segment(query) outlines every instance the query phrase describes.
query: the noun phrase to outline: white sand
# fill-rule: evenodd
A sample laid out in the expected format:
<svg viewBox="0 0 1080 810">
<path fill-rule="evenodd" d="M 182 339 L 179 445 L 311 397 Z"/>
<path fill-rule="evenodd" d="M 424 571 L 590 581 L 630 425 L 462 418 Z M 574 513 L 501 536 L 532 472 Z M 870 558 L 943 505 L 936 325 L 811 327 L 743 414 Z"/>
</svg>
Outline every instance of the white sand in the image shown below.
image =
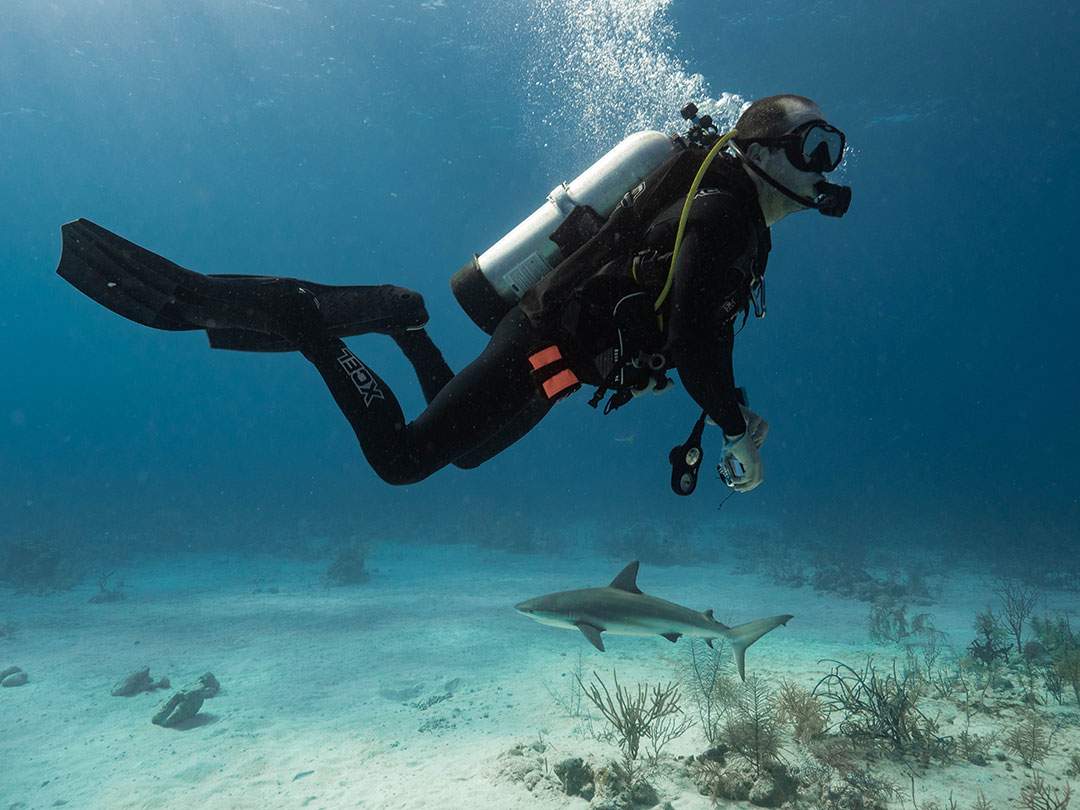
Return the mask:
<svg viewBox="0 0 1080 810">
<path fill-rule="evenodd" d="M 455 546 L 378 548 L 368 585 L 328 589 L 319 582 L 323 565 L 288 563 L 280 559 L 196 556 L 136 563 L 122 572 L 130 598 L 116 604 L 88 605 L 92 583 L 66 594 L 37 597 L 0 592 L 0 617 L 18 623 L 16 639 L 0 640 L 0 667 L 17 664 L 31 675 L 27 686 L 0 690 L 0 808 L 378 808 L 499 810 L 586 807 L 586 802 L 501 779 L 502 752 L 543 735 L 551 763 L 570 755 L 609 757 L 611 749 L 574 731 L 578 721 L 559 715 L 545 687 L 564 688 L 580 650 L 587 669 L 618 670 L 622 682 L 671 679 L 685 647 L 659 639 L 609 638 L 607 654 L 596 652 L 576 633 L 537 625 L 512 611 L 513 603 L 544 592 L 606 583 L 621 566 L 608 560 L 529 557 Z M 836 657 L 857 664 L 868 650 L 887 660 L 891 650 L 870 645 L 866 632 L 867 604 L 777 586 L 723 569 L 642 567 L 639 584 L 647 592 L 701 609 L 713 606 L 720 621 L 737 622 L 782 612 L 796 613 L 794 621 L 763 639 L 748 654 L 748 670 L 774 677 L 792 677 L 812 686 L 824 671 L 817 659 Z M 209 670 L 219 678 L 223 692 L 205 704 L 199 723 L 183 731 L 154 727 L 149 719 L 170 691 L 119 699 L 108 694 L 113 684 L 144 664 L 179 688 Z M 962 809 L 971 805 L 978 785 L 998 807 L 1012 807 L 1024 774 L 1019 764 L 933 768 L 919 781 L 919 801 L 954 793 Z M 939 603 L 928 609 L 957 645 L 967 645 L 973 613 L 986 604 L 987 591 L 971 580 L 947 581 Z M 689 785 L 662 780 L 661 798 L 679 810 L 710 807 Z M 695 730 L 672 745 L 672 754 L 699 753 L 705 746 Z M 1076 748 L 1080 737 L 1075 722 L 1062 736 L 1059 751 Z M 1066 767 L 1060 754 L 1044 768 L 1055 785 Z M 452 696 L 423 710 L 416 703 L 449 691 Z M 252 592 L 257 588 L 278 587 L 277 594 Z"/>
</svg>

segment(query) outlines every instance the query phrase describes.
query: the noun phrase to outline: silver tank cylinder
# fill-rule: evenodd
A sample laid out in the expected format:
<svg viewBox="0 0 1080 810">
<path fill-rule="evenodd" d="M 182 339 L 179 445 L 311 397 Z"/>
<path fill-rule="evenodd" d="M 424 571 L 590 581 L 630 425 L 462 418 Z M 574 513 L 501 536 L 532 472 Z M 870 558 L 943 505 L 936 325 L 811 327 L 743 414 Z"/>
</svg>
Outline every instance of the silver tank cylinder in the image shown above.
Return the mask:
<svg viewBox="0 0 1080 810">
<path fill-rule="evenodd" d="M 558 246 L 550 238 L 576 207 L 587 206 L 603 219 L 607 219 L 625 195 L 641 183 L 675 151 L 678 142 L 658 131 L 642 131 L 628 136 L 571 182 L 558 185 L 537 210 L 455 274 L 450 284 L 460 305 L 481 328 L 490 332 L 505 313 L 517 303 L 525 293 L 564 259 Z"/>
</svg>

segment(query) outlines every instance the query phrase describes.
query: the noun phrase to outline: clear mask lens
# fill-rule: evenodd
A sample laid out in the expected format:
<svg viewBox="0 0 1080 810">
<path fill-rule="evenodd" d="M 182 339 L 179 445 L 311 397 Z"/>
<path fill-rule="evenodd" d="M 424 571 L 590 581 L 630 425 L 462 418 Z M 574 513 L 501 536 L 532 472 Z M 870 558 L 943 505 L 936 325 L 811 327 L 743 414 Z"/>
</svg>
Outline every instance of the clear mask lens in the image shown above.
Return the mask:
<svg viewBox="0 0 1080 810">
<path fill-rule="evenodd" d="M 842 160 L 844 149 L 844 137 L 841 132 L 828 125 L 815 124 L 806 130 L 803 137 L 801 149 L 801 156 L 804 164 L 810 171 L 827 172 L 834 170 Z"/>
</svg>

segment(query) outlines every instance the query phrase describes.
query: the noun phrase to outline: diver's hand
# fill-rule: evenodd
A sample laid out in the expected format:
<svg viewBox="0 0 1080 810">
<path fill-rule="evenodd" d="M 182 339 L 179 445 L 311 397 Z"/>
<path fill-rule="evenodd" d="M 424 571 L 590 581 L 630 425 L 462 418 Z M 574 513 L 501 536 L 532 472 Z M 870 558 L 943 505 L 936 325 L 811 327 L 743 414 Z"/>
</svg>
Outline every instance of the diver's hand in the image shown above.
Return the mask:
<svg viewBox="0 0 1080 810">
<path fill-rule="evenodd" d="M 750 436 L 755 446 L 760 449 L 765 442 L 769 431 L 769 423 L 759 415 L 752 411 L 746 406 L 740 405 L 740 410 L 746 423 L 746 431 Z"/>
<path fill-rule="evenodd" d="M 740 404 L 739 407 L 746 424 L 746 431 L 750 436 L 757 448 L 763 447 L 769 431 L 769 423 L 759 415 L 752 411 L 748 408 Z M 717 427 L 717 422 L 710 417 L 707 417 L 707 424 Z M 725 439 L 732 440 L 725 433 Z"/>
<path fill-rule="evenodd" d="M 742 475 L 734 479 L 732 487 L 736 492 L 749 492 L 761 484 L 763 479 L 763 466 L 758 447 L 750 430 L 748 421 L 748 430 L 736 438 L 725 435 L 724 463 L 729 465 L 729 458 L 734 458 L 743 468 Z"/>
</svg>

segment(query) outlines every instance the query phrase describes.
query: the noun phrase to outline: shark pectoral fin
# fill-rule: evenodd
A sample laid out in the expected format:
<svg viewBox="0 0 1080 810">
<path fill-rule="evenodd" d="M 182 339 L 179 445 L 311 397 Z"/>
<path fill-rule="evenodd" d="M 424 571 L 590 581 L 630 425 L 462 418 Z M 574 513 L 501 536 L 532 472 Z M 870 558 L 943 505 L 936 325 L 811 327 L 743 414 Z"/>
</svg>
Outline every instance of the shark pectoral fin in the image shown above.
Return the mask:
<svg viewBox="0 0 1080 810">
<path fill-rule="evenodd" d="M 663 637 L 673 643 L 678 641 L 682 634 L 674 632 L 666 633 L 659 634 Z"/>
<path fill-rule="evenodd" d="M 715 639 L 711 638 L 708 638 L 705 640 L 707 645 L 712 649 L 714 649 L 713 640 Z"/>
<path fill-rule="evenodd" d="M 604 653 L 605 649 L 601 634 L 602 630 L 590 624 L 584 623 L 577 623 L 576 625 L 590 643 L 600 651 Z"/>
<path fill-rule="evenodd" d="M 727 629 L 723 635 L 730 640 L 738 672 L 741 679 L 745 680 L 745 650 L 765 634 L 778 626 L 786 624 L 793 616 L 788 614 L 756 620 Z"/>
</svg>

